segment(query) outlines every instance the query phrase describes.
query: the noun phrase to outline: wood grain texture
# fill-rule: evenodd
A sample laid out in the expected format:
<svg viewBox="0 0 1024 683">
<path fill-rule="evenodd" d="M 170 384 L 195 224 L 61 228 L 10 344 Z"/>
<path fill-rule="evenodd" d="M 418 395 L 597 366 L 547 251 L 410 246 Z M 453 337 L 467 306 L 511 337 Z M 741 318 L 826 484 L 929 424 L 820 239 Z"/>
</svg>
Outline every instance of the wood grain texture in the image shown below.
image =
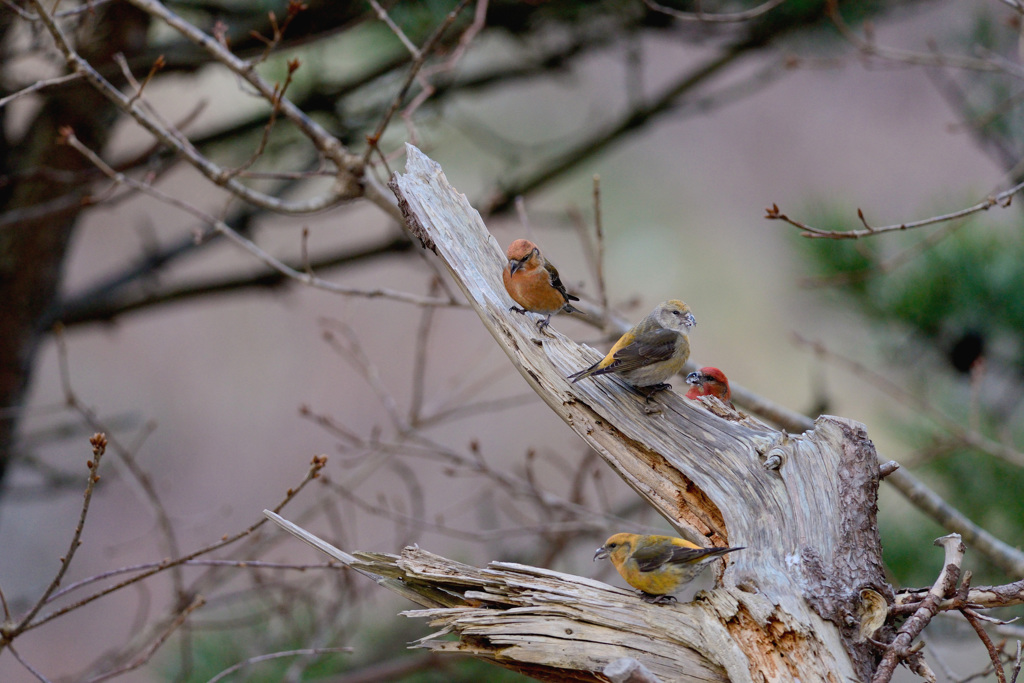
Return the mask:
<svg viewBox="0 0 1024 683">
<path fill-rule="evenodd" d="M 433 649 L 475 654 L 550 680 L 599 680 L 600 667 L 622 656 L 635 658 L 664 680 L 803 681 L 866 680 L 878 657 L 856 641 L 859 592 L 869 588 L 892 600 L 882 573 L 876 517 L 877 455 L 861 424 L 825 416 L 803 435 L 788 435 L 719 405 L 689 401 L 670 391 L 654 398 L 660 413 L 647 414 L 643 399 L 617 378 L 587 379 L 572 385 L 565 377 L 604 355 L 566 337 L 553 328 L 539 333 L 531 318 L 508 312 L 512 303 L 502 287 L 503 251 L 464 196 L 451 186 L 439 166 L 410 144 L 405 174 L 397 174 L 390 183 L 412 232 L 442 260 L 489 332 L 530 386 L 621 477 L 688 538 L 715 545 L 741 545 L 748 549 L 731 554 L 718 588 L 685 605 L 651 605 L 602 584 L 541 569 L 495 563 L 484 571 L 432 556 L 428 563 L 420 550 L 389 561 L 405 581 L 436 588 L 455 583 L 466 606 L 448 606 L 408 613 L 428 618 L 442 629 L 419 644 Z M 460 636 L 458 642 L 439 639 L 450 632 Z"/>
</svg>

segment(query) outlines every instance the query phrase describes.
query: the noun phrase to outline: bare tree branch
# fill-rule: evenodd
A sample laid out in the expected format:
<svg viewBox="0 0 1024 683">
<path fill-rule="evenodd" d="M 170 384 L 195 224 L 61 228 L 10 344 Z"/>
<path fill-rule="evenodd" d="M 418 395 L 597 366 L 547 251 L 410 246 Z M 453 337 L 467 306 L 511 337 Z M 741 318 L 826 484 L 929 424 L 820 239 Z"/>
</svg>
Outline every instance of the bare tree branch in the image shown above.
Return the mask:
<svg viewBox="0 0 1024 683">
<path fill-rule="evenodd" d="M 916 639 L 938 611 L 938 604 L 954 592 L 960 575 L 960 568 L 965 550 L 959 535 L 951 534 L 935 540 L 935 545 L 941 545 L 944 549 L 944 565 L 928 594 L 911 617 L 901 627 L 896 637 L 886 648 L 885 654 L 872 678 L 872 683 L 889 683 L 897 665 L 913 653 L 911 643 Z"/>
<path fill-rule="evenodd" d="M 178 151 L 183 158 L 213 182 L 249 202 L 267 209 L 284 213 L 308 213 L 318 211 L 363 194 L 356 178 L 362 174 L 362 164 L 357 157 L 350 155 L 337 139 L 309 118 L 286 98 L 280 98 L 281 112 L 312 141 L 320 152 L 336 165 L 336 181 L 329 191 L 311 199 L 289 201 L 267 195 L 239 183 L 230 173 L 205 157 L 183 135 L 170 129 L 147 112 L 145 108 L 115 87 L 74 50 L 65 34 L 39 0 L 30 0 L 71 70 L 84 76 L 89 83 L 165 145 Z M 212 57 L 241 77 L 252 86 L 269 102 L 275 101 L 275 89 L 256 73 L 252 64 L 235 57 L 217 41 L 171 12 L 156 0 L 132 0 L 134 5 L 154 16 L 207 50 Z"/>
</svg>

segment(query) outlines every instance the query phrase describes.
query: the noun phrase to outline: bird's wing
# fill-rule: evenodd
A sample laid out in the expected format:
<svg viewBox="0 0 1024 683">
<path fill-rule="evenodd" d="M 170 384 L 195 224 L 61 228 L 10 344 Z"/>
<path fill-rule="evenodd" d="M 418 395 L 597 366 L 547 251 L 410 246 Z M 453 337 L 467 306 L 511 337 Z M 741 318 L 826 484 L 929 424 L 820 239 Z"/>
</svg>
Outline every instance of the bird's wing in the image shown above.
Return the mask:
<svg viewBox="0 0 1024 683">
<path fill-rule="evenodd" d="M 637 339 L 614 353 L 612 363 L 601 370 L 602 373 L 611 372 L 626 372 L 658 362 L 668 360 L 672 357 L 676 350 L 680 335 L 677 332 L 663 328 L 656 331 L 645 334 L 643 339 Z"/>
<path fill-rule="evenodd" d="M 670 557 L 666 562 L 677 564 L 687 564 L 706 556 L 723 554 L 731 549 L 725 548 L 691 548 L 679 546 L 673 546 Z"/>
<path fill-rule="evenodd" d="M 551 286 L 560 292 L 566 301 L 578 301 L 579 298 L 568 293 L 560 278 L 559 274 L 555 266 L 545 259 L 544 262 L 544 267 L 547 272 Z"/>
<path fill-rule="evenodd" d="M 661 567 L 672 558 L 674 546 L 670 543 L 666 541 L 662 542 L 651 543 L 635 550 L 632 554 L 632 559 L 637 562 L 638 569 L 642 572 L 647 572 L 655 570 Z"/>
</svg>

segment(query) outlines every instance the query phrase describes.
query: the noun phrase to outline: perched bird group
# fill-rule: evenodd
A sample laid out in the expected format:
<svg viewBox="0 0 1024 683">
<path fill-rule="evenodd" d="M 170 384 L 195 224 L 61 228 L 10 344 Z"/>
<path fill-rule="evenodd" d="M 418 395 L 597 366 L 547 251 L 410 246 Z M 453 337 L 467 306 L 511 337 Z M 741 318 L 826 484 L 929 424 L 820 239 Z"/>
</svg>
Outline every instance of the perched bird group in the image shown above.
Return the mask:
<svg viewBox="0 0 1024 683">
<path fill-rule="evenodd" d="M 637 390 L 648 404 L 652 394 L 671 387 L 666 381 L 682 369 L 690 355 L 688 332 L 697 323 L 687 304 L 679 300 L 669 300 L 659 304 L 642 320 L 621 336 L 602 359 L 568 377 L 574 383 L 584 378 L 610 374 L 618 375 Z M 594 559 L 609 559 L 626 582 L 640 591 L 644 600 L 654 603 L 673 601 L 672 594 L 691 581 L 711 562 L 742 547 L 720 547 L 704 548 L 683 539 L 666 536 L 619 533 L 610 537 L 595 554 Z M 580 312 L 569 303 L 580 300 L 566 291 L 557 270 L 531 241 L 519 238 L 509 246 L 503 280 L 506 291 L 519 306 L 512 306 L 509 310 L 524 314 L 531 312 L 546 316 L 536 323 L 541 331 L 548 326 L 552 315 L 559 312 Z M 713 396 L 730 406 L 731 394 L 727 377 L 719 368 L 705 367 L 688 375 L 686 381 L 691 387 L 685 397 L 696 400 L 703 396 Z"/>
<path fill-rule="evenodd" d="M 690 353 L 688 332 L 697 323 L 688 305 L 679 300 L 669 300 L 658 305 L 642 320 L 621 336 L 602 359 L 592 365 L 569 376 L 574 383 L 587 377 L 609 374 L 618 375 L 643 395 L 648 403 L 653 394 L 671 386 L 665 381 L 683 369 Z M 521 313 L 533 312 L 546 316 L 537 323 L 540 330 L 548 326 L 552 315 L 559 312 L 580 312 L 569 303 L 580 299 L 568 293 L 560 278 L 557 270 L 542 254 L 536 244 L 526 239 L 516 239 L 508 248 L 506 265 L 503 271 L 503 283 L 508 294 L 519 306 L 511 306 L 509 310 Z M 715 396 L 727 403 L 731 397 L 725 374 L 716 368 L 707 367 L 689 375 L 686 381 L 693 386 L 685 396 L 692 399 L 708 395 Z"/>
</svg>

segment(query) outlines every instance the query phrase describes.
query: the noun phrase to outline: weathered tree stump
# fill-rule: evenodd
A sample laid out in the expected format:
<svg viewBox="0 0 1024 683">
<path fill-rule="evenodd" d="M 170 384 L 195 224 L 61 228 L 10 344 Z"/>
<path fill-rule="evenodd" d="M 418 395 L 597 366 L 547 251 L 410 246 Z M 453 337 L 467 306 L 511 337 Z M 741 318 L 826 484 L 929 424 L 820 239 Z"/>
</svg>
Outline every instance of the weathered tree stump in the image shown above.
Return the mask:
<svg viewBox="0 0 1024 683">
<path fill-rule="evenodd" d="M 496 562 L 480 570 L 412 548 L 397 556 L 364 554 L 335 556 L 426 607 L 406 614 L 428 618 L 440 631 L 419 641 L 420 646 L 478 656 L 546 680 L 607 680 L 600 671 L 615 659 L 634 658 L 663 681 L 832 681 L 869 680 L 880 652 L 864 640 L 860 625 L 893 597 L 883 575 L 876 517 L 879 462 L 862 425 L 841 418 L 822 417 L 803 435 L 786 435 L 714 402 L 695 403 L 669 391 L 655 396 L 660 413 L 647 414 L 643 399 L 615 377 L 571 383 L 565 377 L 603 355 L 551 329 L 540 333 L 530 318 L 509 312 L 510 302 L 502 286 L 503 251 L 465 197 L 452 187 L 437 164 L 409 145 L 406 171 L 390 182 L 411 230 L 445 264 L 486 327 L 536 393 L 627 482 L 686 537 L 714 545 L 746 546 L 746 551 L 730 554 L 718 587 L 685 604 L 649 605 L 630 593 L 595 581 L 532 567 Z M 441 638 L 456 633 L 458 641 Z"/>
</svg>

